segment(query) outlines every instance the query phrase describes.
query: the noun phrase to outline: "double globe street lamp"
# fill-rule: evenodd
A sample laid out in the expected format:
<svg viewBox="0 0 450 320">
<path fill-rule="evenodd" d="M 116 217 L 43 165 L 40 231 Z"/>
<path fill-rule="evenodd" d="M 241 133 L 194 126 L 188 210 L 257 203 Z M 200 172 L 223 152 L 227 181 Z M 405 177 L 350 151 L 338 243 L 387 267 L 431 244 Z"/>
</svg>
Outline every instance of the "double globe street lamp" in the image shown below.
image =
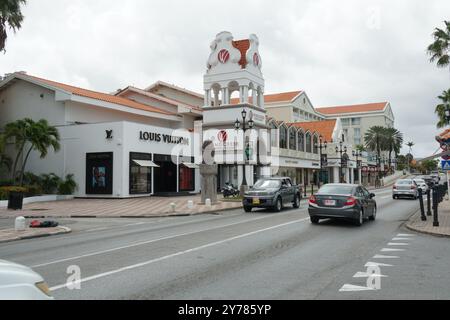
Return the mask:
<svg viewBox="0 0 450 320">
<path fill-rule="evenodd" d="M 246 177 L 246 167 L 247 161 L 250 157 L 250 149 L 247 145 L 245 131 L 253 129 L 254 125 L 254 121 L 251 117 L 247 122 L 246 120 L 247 116 L 247 112 L 244 108 L 241 113 L 242 119 L 242 124 L 237 118 L 235 124 L 235 128 L 238 132 L 238 130 L 242 129 L 243 133 L 243 146 L 245 155 L 244 156 L 244 161 L 242 173 L 243 175 L 242 181 L 240 189 L 240 194 L 242 197 L 248 188 Z"/>
<path fill-rule="evenodd" d="M 319 143 L 316 143 L 314 146 L 320 150 L 319 156 L 320 154 L 320 165 L 319 176 L 317 180 L 318 186 L 320 189 L 320 180 L 323 170 L 323 168 L 325 165 L 326 160 L 325 159 L 327 155 L 328 154 L 323 154 L 322 150 L 324 149 L 326 152 L 328 144 L 329 143 L 325 140 L 323 143 L 323 137 L 321 134 L 319 137 Z"/>
<path fill-rule="evenodd" d="M 360 171 L 359 171 L 361 167 L 360 158 L 362 158 L 362 153 L 361 151 L 357 151 L 353 150 L 352 153 L 353 157 L 357 158 L 356 159 L 356 167 L 358 174 L 358 180 L 360 184 L 362 184 Z"/>
<path fill-rule="evenodd" d="M 339 143 L 339 146 L 336 146 L 336 153 L 339 153 L 340 155 L 340 160 L 339 175 L 340 183 L 343 183 L 343 170 L 344 161 L 343 154 L 346 154 L 347 152 L 347 147 L 345 146 L 343 146 L 343 142 L 341 140 Z"/>
</svg>

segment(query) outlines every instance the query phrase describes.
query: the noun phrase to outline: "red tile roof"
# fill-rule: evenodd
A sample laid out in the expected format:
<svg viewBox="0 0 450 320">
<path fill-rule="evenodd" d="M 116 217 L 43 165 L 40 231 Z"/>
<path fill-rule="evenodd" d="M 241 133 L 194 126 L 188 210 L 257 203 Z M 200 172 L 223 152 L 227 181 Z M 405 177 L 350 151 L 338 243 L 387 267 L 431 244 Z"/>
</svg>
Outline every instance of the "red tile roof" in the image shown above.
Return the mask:
<svg viewBox="0 0 450 320">
<path fill-rule="evenodd" d="M 63 90 L 71 93 L 75 95 L 80 96 L 111 103 L 117 104 L 135 109 L 169 115 L 177 115 L 174 113 L 168 112 L 155 107 L 150 106 L 145 104 L 139 103 L 132 100 L 117 96 L 85 89 L 61 83 L 37 77 L 26 74 L 19 74 L 21 75 L 37 81 Z"/>
<path fill-rule="evenodd" d="M 325 107 L 316 108 L 316 111 L 320 113 L 329 115 L 334 114 L 353 113 L 366 112 L 383 111 L 388 103 L 389 102 L 382 102 L 380 103 L 373 103 L 354 105 L 343 106 Z"/>
<path fill-rule="evenodd" d="M 264 99 L 265 103 L 287 102 L 291 102 L 295 97 L 299 95 L 303 91 L 294 91 L 292 92 L 288 92 L 272 94 L 264 95 Z M 237 104 L 240 102 L 239 98 L 234 98 L 229 102 L 232 104 Z M 249 103 L 252 103 L 252 97 L 249 97 Z"/>
<path fill-rule="evenodd" d="M 234 41 L 232 42 L 233 46 L 241 52 L 241 58 L 239 62 L 239 63 L 243 69 L 246 68 L 247 63 L 246 56 L 247 52 L 250 47 L 250 43 L 249 39 L 244 39 L 246 40 L 240 40 Z"/>
<path fill-rule="evenodd" d="M 336 125 L 336 121 L 334 118 L 333 120 L 329 120 L 310 122 L 306 122 L 290 123 L 287 125 L 292 126 L 293 126 L 297 128 L 302 128 L 305 132 L 307 131 L 319 133 L 321 135 L 322 135 L 324 141 L 332 142 L 332 136 Z"/>
</svg>

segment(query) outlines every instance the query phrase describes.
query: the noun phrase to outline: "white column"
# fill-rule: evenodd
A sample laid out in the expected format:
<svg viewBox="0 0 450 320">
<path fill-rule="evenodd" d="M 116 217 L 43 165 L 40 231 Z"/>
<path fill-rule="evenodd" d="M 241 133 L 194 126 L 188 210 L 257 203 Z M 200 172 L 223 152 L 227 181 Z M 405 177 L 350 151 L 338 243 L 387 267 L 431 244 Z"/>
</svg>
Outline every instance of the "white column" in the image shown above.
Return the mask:
<svg viewBox="0 0 450 320">
<path fill-rule="evenodd" d="M 257 105 L 262 108 L 264 108 L 264 95 L 260 90 L 258 93 L 258 103 Z"/>
<path fill-rule="evenodd" d="M 209 89 L 207 90 L 205 90 L 204 105 L 206 106 L 210 106 L 210 101 L 211 97 L 210 94 L 211 90 Z"/>
<path fill-rule="evenodd" d="M 332 168 L 333 174 L 333 181 L 334 183 L 338 183 L 340 182 L 339 179 L 340 179 L 339 176 L 339 169 L 338 167 L 334 167 Z"/>
<path fill-rule="evenodd" d="M 358 174 L 359 184 L 363 185 L 361 184 L 363 184 L 362 177 L 362 170 L 360 167 L 358 170 Z"/>
<path fill-rule="evenodd" d="M 243 86 L 243 98 L 242 102 L 244 103 L 248 103 L 248 93 L 249 89 L 248 86 Z"/>
<path fill-rule="evenodd" d="M 237 177 L 237 186 L 235 186 L 239 189 L 241 185 L 243 177 L 243 174 L 242 165 L 237 165 L 238 174 Z"/>
<path fill-rule="evenodd" d="M 256 106 L 259 105 L 257 90 L 255 89 L 253 89 L 252 92 L 252 104 Z"/>
<path fill-rule="evenodd" d="M 346 168 L 346 179 L 347 183 L 351 183 L 350 178 L 350 168 Z"/>
<path fill-rule="evenodd" d="M 254 182 L 253 180 L 254 176 L 254 166 L 250 165 L 248 166 L 246 166 L 246 172 L 247 182 L 248 186 L 253 186 Z"/>
</svg>

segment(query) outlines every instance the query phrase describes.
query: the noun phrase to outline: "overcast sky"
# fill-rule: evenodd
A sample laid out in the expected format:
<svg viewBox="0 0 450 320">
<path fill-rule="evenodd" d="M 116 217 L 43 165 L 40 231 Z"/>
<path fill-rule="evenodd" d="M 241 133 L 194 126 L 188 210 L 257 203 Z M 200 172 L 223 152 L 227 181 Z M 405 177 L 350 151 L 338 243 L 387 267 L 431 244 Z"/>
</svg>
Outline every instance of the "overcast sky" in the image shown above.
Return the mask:
<svg viewBox="0 0 450 320">
<path fill-rule="evenodd" d="M 437 68 L 427 60 L 426 48 L 432 41 L 431 33 L 435 27 L 443 27 L 443 20 L 450 20 L 450 0 L 415 1 L 411 0 L 379 1 L 346 0 L 276 1 L 248 0 L 207 1 L 203 0 L 166 0 L 162 1 L 142 0 L 29 0 L 24 10 L 25 18 L 22 29 L 8 39 L 6 55 L 0 54 L 0 74 L 26 70 L 30 74 L 95 90 L 111 92 L 129 85 L 145 87 L 158 80 L 169 82 L 201 93 L 203 76 L 210 51 L 209 45 L 217 33 L 224 30 L 232 32 L 236 40 L 246 38 L 252 33 L 258 34 L 267 93 L 304 89 L 316 107 L 385 101 L 390 101 L 396 118 L 395 126 L 404 133 L 405 139 L 416 142 L 413 152 L 417 158 L 432 154 L 439 147 L 433 137 L 438 133 L 434 108 L 438 101 L 436 97 L 444 90 L 450 88 L 450 70 Z"/>
</svg>

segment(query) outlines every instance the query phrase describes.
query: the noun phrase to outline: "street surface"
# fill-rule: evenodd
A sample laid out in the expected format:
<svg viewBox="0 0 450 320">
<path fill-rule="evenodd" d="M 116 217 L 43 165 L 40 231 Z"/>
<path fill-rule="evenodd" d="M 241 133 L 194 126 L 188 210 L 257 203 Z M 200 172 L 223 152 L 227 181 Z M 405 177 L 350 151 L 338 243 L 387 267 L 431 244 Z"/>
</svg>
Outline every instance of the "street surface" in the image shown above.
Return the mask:
<svg viewBox="0 0 450 320">
<path fill-rule="evenodd" d="M 72 234 L 0 244 L 0 258 L 24 264 L 31 267 L 46 279 L 56 299 L 444 299 L 450 299 L 450 243 L 448 239 L 418 234 L 408 230 L 402 226 L 419 207 L 419 202 L 412 200 L 392 200 L 390 188 L 375 191 L 378 208 L 377 220 L 365 222 L 361 228 L 347 222 L 324 220 L 317 226 L 310 223 L 305 200 L 298 210 L 289 208 L 279 213 L 262 210 L 246 213 L 241 210 L 230 211 L 217 215 L 147 219 L 59 219 L 60 223 L 73 229 Z M 66 286 L 67 280 L 78 267 L 81 273 L 81 289 L 70 290 Z M 375 266 L 381 272 L 370 279 L 380 285 L 376 290 L 367 286 L 369 269 Z M 12 221 L 0 220 L 4 225 Z"/>
</svg>

